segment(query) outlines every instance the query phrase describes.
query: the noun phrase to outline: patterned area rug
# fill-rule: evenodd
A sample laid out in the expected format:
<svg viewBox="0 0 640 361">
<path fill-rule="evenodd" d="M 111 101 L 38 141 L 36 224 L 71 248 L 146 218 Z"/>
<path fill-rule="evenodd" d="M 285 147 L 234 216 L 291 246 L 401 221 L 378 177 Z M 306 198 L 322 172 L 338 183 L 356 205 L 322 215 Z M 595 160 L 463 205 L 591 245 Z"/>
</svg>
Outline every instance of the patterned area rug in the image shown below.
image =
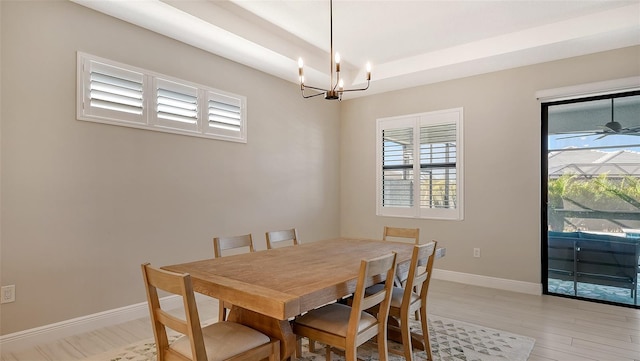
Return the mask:
<svg viewBox="0 0 640 361">
<path fill-rule="evenodd" d="M 434 361 L 526 361 L 535 343 L 533 338 L 514 334 L 473 324 L 429 314 L 429 333 Z M 155 344 L 153 340 L 146 340 L 104 354 L 88 358 L 87 361 L 155 361 Z M 372 343 L 368 343 L 358 348 L 358 357 L 366 361 L 373 361 L 378 360 L 377 346 Z M 316 353 L 309 352 L 307 342 L 303 339 L 303 355 L 301 360 L 308 361 L 321 361 L 325 359 L 322 345 L 316 344 Z M 418 361 L 426 360 L 425 351 L 415 351 L 414 358 Z M 389 361 L 403 361 L 404 357 L 390 353 Z M 389 342 L 389 348 L 401 351 L 403 346 L 394 342 Z M 412 331 L 420 332 L 420 325 L 413 320 L 411 327 Z M 343 356 L 335 355 L 332 360 L 344 360 Z"/>
</svg>

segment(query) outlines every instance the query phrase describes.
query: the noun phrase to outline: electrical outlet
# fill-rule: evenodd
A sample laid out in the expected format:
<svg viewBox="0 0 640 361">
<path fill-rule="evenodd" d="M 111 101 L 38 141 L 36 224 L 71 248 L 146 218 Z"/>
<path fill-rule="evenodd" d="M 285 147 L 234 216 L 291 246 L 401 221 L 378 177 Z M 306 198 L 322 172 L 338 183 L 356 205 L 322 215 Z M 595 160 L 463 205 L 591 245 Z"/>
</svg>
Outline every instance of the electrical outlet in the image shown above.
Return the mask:
<svg viewBox="0 0 640 361">
<path fill-rule="evenodd" d="M 1 287 L 1 296 L 0 296 L 2 304 L 6 303 L 10 303 L 15 301 L 15 285 L 7 285 L 9 286 L 5 286 Z"/>
<path fill-rule="evenodd" d="M 474 248 L 473 251 L 473 257 L 478 258 L 480 257 L 480 248 Z"/>
<path fill-rule="evenodd" d="M 437 258 L 441 258 L 445 256 L 446 254 L 446 248 L 437 248 L 435 253 L 435 257 Z"/>
</svg>

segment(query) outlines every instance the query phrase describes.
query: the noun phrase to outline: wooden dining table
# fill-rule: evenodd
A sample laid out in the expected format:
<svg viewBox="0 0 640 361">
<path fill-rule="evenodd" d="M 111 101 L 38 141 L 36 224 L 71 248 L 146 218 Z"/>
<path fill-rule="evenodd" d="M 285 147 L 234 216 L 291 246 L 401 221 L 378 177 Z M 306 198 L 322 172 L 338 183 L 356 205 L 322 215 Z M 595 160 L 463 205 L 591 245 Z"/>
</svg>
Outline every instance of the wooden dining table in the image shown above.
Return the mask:
<svg viewBox="0 0 640 361">
<path fill-rule="evenodd" d="M 172 272 L 190 273 L 195 291 L 234 304 L 229 316 L 229 320 L 247 325 L 281 341 L 281 360 L 286 359 L 295 352 L 296 340 L 288 320 L 305 312 L 350 295 L 355 291 L 361 260 L 373 258 L 393 252 L 397 252 L 397 264 L 409 266 L 414 244 L 395 242 L 349 238 L 338 238 L 286 247 L 161 267 Z M 383 274 L 380 278 L 370 280 L 371 284 L 382 281 Z"/>
</svg>

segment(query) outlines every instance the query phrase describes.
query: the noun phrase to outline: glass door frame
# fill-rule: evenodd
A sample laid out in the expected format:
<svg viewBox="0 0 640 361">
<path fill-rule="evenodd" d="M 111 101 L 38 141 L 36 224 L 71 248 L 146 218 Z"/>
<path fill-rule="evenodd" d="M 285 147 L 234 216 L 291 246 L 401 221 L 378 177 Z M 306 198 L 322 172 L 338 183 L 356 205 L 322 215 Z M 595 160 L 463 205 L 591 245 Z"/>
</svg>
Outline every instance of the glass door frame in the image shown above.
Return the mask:
<svg viewBox="0 0 640 361">
<path fill-rule="evenodd" d="M 583 297 L 577 295 L 571 295 L 555 293 L 550 293 L 548 288 L 549 284 L 548 279 L 548 220 L 548 181 L 549 177 L 548 168 L 548 131 L 549 127 L 548 120 L 548 111 L 549 107 L 564 104 L 577 103 L 640 95 L 640 90 L 633 90 L 631 91 L 624 91 L 602 95 L 578 97 L 554 101 L 542 101 L 541 106 L 541 208 L 541 269 L 542 291 L 543 295 L 550 295 L 560 297 L 583 300 L 592 302 L 610 304 L 618 306 L 640 309 L 640 305 L 628 304 Z"/>
</svg>

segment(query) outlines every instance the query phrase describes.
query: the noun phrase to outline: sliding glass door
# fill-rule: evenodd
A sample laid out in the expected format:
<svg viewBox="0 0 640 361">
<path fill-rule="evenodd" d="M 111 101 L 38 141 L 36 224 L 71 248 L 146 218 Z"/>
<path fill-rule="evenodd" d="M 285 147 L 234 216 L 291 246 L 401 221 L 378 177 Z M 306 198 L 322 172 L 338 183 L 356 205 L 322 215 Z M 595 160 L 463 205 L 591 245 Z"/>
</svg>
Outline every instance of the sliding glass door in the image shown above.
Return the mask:
<svg viewBox="0 0 640 361">
<path fill-rule="evenodd" d="M 542 104 L 543 130 L 543 191 L 543 277 L 544 293 L 613 303 L 635 307 L 639 305 L 638 286 L 640 251 L 640 91 Z"/>
</svg>

